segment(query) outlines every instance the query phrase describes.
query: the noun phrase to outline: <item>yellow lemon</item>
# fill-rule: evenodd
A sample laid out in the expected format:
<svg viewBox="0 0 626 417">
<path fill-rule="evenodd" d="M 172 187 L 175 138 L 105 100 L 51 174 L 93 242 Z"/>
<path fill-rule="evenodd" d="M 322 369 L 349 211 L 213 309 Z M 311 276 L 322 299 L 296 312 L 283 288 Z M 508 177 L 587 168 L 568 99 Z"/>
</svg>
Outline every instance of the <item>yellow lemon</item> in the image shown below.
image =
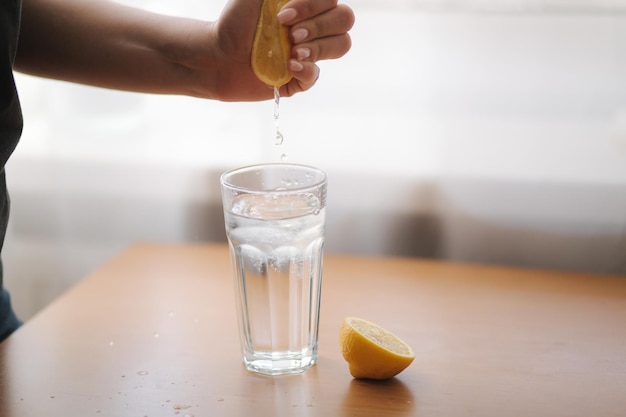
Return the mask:
<svg viewBox="0 0 626 417">
<path fill-rule="evenodd" d="M 351 375 L 356 378 L 373 379 L 381 380 L 390 378 L 398 374 L 411 364 L 415 356 L 412 348 L 392 333 L 373 323 L 363 319 L 352 317 L 346 317 L 343 322 L 340 329 L 340 341 L 343 357 L 348 363 Z"/>
<path fill-rule="evenodd" d="M 280 24 L 277 19 L 277 13 L 288 0 L 264 0 L 260 12 L 252 47 L 251 60 L 252 69 L 255 74 L 261 81 L 270 86 L 275 87 L 279 87 L 288 82 L 292 78 L 288 70 L 287 65 L 291 52 L 291 43 L 289 39 L 288 30 L 286 26 Z"/>
</svg>

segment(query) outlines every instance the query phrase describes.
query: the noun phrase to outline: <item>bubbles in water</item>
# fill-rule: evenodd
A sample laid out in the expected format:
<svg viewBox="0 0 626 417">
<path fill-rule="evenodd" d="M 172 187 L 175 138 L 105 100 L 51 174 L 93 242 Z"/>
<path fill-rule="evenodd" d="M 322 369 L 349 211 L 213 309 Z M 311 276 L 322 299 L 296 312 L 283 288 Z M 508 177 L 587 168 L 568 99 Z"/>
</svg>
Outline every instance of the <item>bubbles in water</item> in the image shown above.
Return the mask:
<svg viewBox="0 0 626 417">
<path fill-rule="evenodd" d="M 283 190 L 287 190 L 291 188 L 300 186 L 302 184 L 300 180 L 296 179 L 290 179 L 286 178 L 288 179 L 282 179 L 281 182 L 285 187 L 286 188 L 277 188 L 274 190 L 278 191 Z"/>
<path fill-rule="evenodd" d="M 281 156 L 281 161 L 287 161 L 287 159 L 288 159 L 286 154 L 284 152 Z"/>
<path fill-rule="evenodd" d="M 277 193 L 270 195 L 247 195 L 238 197 L 231 210 L 233 214 L 253 219 L 272 220 L 291 218 L 302 216 L 313 213 L 313 211 L 323 207 L 318 197 L 313 193 L 303 193 L 295 195 Z M 293 185 L 293 181 L 286 181 L 282 183 L 287 187 Z M 277 191 L 282 188 L 278 188 Z"/>
</svg>

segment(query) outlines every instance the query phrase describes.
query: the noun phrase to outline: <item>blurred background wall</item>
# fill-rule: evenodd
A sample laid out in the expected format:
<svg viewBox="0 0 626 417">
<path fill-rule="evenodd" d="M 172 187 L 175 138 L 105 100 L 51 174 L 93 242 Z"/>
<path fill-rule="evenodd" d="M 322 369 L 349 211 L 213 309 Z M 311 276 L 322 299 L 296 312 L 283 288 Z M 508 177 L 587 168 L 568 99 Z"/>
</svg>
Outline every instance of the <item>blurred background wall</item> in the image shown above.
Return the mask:
<svg viewBox="0 0 626 417">
<path fill-rule="evenodd" d="M 347 0 L 357 14 L 352 50 L 344 59 L 322 63 L 322 76 L 313 91 L 280 101 L 280 127 L 286 139 L 282 147 L 274 146 L 273 103 L 222 103 L 183 97 L 142 95 L 104 90 L 19 75 L 17 80 L 25 115 L 24 136 L 7 168 L 13 211 L 3 254 L 6 284 L 12 292 L 18 313 L 26 319 L 132 242 L 142 240 L 169 242 L 225 241 L 218 180 L 223 170 L 245 164 L 278 160 L 284 152 L 290 162 L 313 164 L 327 170 L 330 179 L 327 242 L 328 253 L 411 256 L 530 267 L 626 274 L 626 5 L 624 1 L 494 0 L 423 1 L 419 0 Z M 125 0 L 130 4 L 165 13 L 215 19 L 225 3 L 190 0 Z"/>
</svg>

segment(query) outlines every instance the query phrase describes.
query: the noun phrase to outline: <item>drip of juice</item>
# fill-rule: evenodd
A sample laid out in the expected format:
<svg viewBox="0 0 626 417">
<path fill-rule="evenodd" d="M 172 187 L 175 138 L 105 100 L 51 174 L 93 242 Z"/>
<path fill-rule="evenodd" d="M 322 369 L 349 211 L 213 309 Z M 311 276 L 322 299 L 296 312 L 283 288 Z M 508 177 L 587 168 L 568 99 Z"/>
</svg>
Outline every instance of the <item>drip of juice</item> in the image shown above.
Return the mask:
<svg viewBox="0 0 626 417">
<path fill-rule="evenodd" d="M 274 113 L 273 118 L 274 116 L 275 132 L 275 145 L 282 145 L 284 138 L 282 134 L 279 129 L 279 112 L 280 96 L 278 87 L 274 87 Z"/>
</svg>

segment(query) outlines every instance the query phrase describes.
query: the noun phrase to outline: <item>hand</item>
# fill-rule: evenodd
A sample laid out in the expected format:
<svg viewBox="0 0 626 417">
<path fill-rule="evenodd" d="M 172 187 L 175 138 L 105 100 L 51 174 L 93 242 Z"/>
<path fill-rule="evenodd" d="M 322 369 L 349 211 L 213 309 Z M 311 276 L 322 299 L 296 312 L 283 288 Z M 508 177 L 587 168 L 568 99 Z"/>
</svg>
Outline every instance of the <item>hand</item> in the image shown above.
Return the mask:
<svg viewBox="0 0 626 417">
<path fill-rule="evenodd" d="M 16 69 L 30 74 L 108 88 L 151 93 L 177 94 L 231 101 L 249 101 L 273 98 L 273 91 L 257 79 L 251 68 L 251 49 L 262 0 L 230 0 L 217 22 L 208 22 L 195 19 L 160 15 L 106 0 L 23 0 L 20 39 L 15 64 Z M 292 55 L 289 65 L 294 78 L 280 90 L 281 96 L 289 96 L 308 89 L 314 84 L 319 74 L 315 61 L 343 56 L 351 47 L 348 31 L 354 23 L 353 11 L 346 6 L 336 4 L 336 0 L 290 0 L 279 13 L 281 22 L 288 25 L 293 42 Z"/>
<path fill-rule="evenodd" d="M 348 52 L 351 46 L 351 41 L 348 31 L 352 28 L 355 19 L 353 12 L 348 6 L 337 4 L 337 0 L 290 0 L 281 10 L 278 15 L 279 22 L 288 26 L 293 46 L 288 68 L 294 78 L 280 89 L 281 96 L 288 96 L 312 88 L 319 76 L 319 68 L 315 63 L 320 60 L 339 58 Z M 262 0 L 232 0 L 225 8 L 220 18 L 213 27 L 214 52 L 219 53 L 212 60 L 218 69 L 217 74 L 212 73 L 215 84 L 211 89 L 217 98 L 227 101 L 255 100 L 271 98 L 273 94 L 272 90 L 258 80 L 252 71 L 250 63 L 251 46 Z"/>
</svg>

